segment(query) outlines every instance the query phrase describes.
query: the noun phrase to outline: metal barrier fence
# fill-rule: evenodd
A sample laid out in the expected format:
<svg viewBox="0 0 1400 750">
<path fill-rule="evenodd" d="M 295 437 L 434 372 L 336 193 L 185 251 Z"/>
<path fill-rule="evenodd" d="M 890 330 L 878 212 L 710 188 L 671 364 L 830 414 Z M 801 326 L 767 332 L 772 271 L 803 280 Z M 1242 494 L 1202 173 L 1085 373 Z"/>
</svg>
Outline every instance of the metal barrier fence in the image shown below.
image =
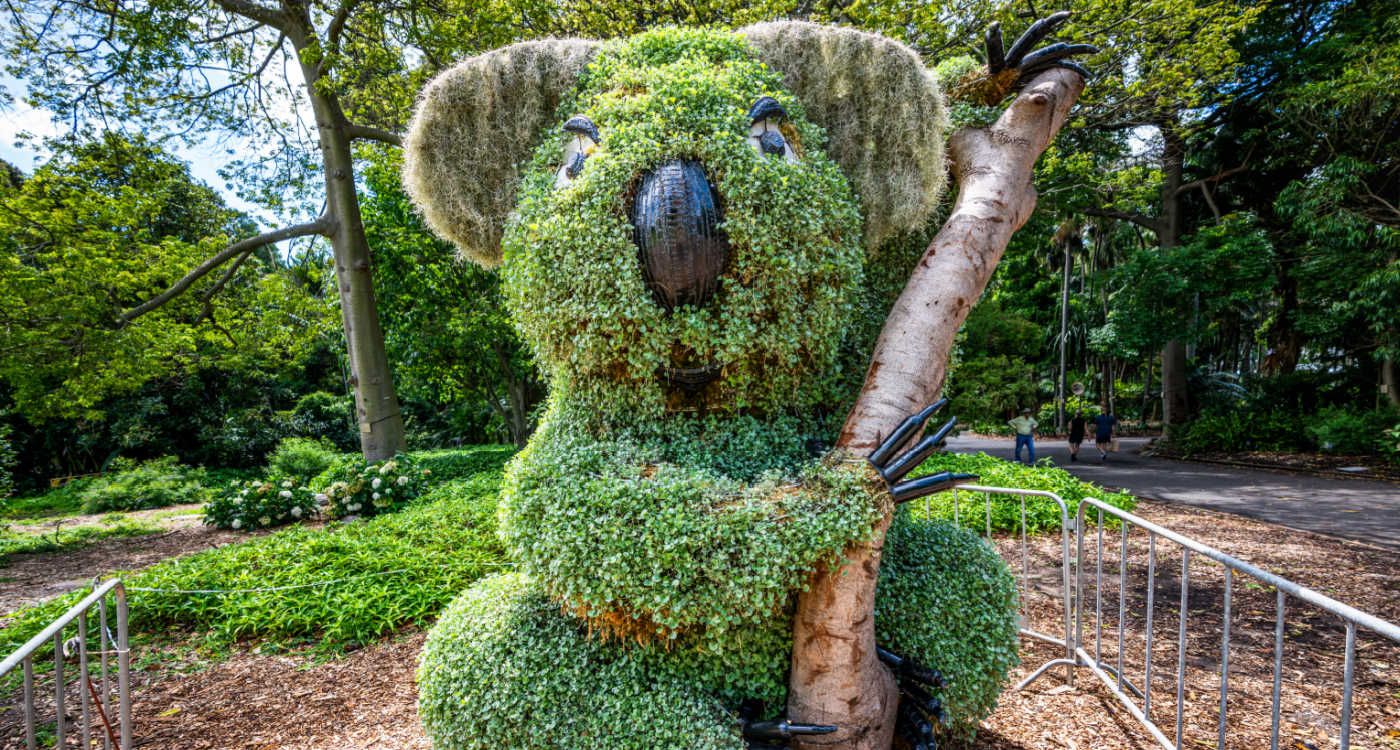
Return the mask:
<svg viewBox="0 0 1400 750">
<path fill-rule="evenodd" d="M 1217 564 L 1222 571 L 1218 706 L 1216 721 L 1216 747 L 1226 748 L 1230 685 L 1232 593 L 1237 573 L 1275 589 L 1270 736 L 1270 749 L 1279 748 L 1285 642 L 1286 608 L 1290 597 L 1339 619 L 1345 628 L 1338 740 L 1341 750 L 1350 748 L 1358 629 L 1366 629 L 1400 645 L 1400 627 L 1245 562 L 1099 500 L 1086 498 L 1080 503 L 1073 528 L 1076 532 L 1075 583 L 1073 602 L 1074 629 L 1066 640 L 1071 644 L 1068 657 L 1045 662 L 1018 686 L 1020 690 L 1057 665 L 1088 668 L 1164 749 L 1181 750 L 1187 679 L 1188 628 L 1190 623 L 1191 561 L 1198 558 Z M 1170 544 L 1181 553 L 1176 649 L 1174 735 L 1170 740 L 1153 718 L 1153 653 L 1159 540 Z M 1135 529 L 1147 532 L 1143 655 L 1141 663 L 1141 683 L 1135 684 L 1127 674 L 1125 634 L 1128 606 L 1130 532 Z M 1117 583 L 1116 650 L 1106 658 L 1104 651 L 1104 547 L 1106 517 L 1118 526 L 1119 545 Z M 1088 559 L 1085 546 L 1089 533 L 1089 511 L 1094 512 L 1093 615 L 1093 652 L 1088 651 L 1084 623 L 1089 614 L 1089 600 L 1086 594 Z M 1066 547 L 1063 559 L 1068 566 L 1070 558 Z"/>
<path fill-rule="evenodd" d="M 985 522 L 985 536 L 990 540 L 992 533 L 992 497 L 998 494 L 1019 499 L 1019 533 L 1020 571 L 1018 577 L 1019 600 L 1021 609 L 1018 614 L 1019 631 L 1023 635 L 1053 644 L 1065 649 L 1066 659 L 1056 659 L 1036 670 L 1032 678 L 1019 685 L 1019 689 L 1044 672 L 1046 668 L 1055 664 L 1066 664 L 1066 679 L 1072 686 L 1074 679 L 1074 652 L 1073 609 L 1071 599 L 1070 516 L 1066 502 L 1055 492 L 975 485 L 957 486 L 951 493 L 954 513 L 954 523 L 961 526 L 962 493 L 982 493 Z M 1061 552 L 1060 559 L 1061 597 L 1063 632 L 1058 636 L 1038 631 L 1032 628 L 1026 613 L 1027 596 L 1031 589 L 1029 544 L 1026 505 L 1028 498 L 1039 498 L 1053 501 L 1058 507 L 1060 518 Z M 925 515 L 928 515 L 930 499 L 925 497 Z"/>
<path fill-rule="evenodd" d="M 130 693 L 130 663 L 127 622 L 127 601 L 121 580 L 113 579 L 97 585 L 92 592 L 0 663 L 0 678 L 8 677 L 17 667 L 23 670 L 22 703 L 25 747 L 29 750 L 38 748 L 39 708 L 36 704 L 35 656 L 40 650 L 49 645 L 53 648 L 53 748 L 63 748 L 69 730 L 66 701 L 69 684 L 65 677 L 65 664 L 77 661 L 76 680 L 80 717 L 76 730 L 83 749 L 92 748 L 95 728 L 103 750 L 129 750 L 132 746 L 132 727 Z M 89 642 L 94 608 L 96 612 L 96 651 L 91 650 Z M 93 681 L 90 656 L 97 656 L 100 686 Z M 72 626 L 77 633 L 65 641 L 65 633 Z M 115 634 L 109 626 L 109 619 L 115 619 Z M 94 726 L 94 713 L 99 721 Z"/>
</svg>

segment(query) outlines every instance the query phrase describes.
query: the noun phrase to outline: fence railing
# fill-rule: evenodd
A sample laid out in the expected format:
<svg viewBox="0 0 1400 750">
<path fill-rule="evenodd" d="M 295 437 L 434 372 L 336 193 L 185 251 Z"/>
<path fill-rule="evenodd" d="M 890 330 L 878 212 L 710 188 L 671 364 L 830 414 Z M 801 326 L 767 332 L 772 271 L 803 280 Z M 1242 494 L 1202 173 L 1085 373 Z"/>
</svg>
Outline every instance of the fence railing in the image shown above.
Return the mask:
<svg viewBox="0 0 1400 750">
<path fill-rule="evenodd" d="M 46 724 L 52 711 L 53 733 L 52 747 L 63 748 L 69 733 L 69 687 L 76 687 L 79 717 L 75 731 L 83 749 L 92 748 L 94 733 L 105 750 L 129 750 L 132 746 L 132 727 L 130 693 L 130 662 L 125 591 L 120 580 L 112 579 L 96 586 L 92 592 L 0 663 L 0 680 L 10 675 L 18 668 L 22 670 L 22 700 L 24 744 L 27 750 L 37 749 L 41 722 Z M 36 686 L 43 675 L 36 674 L 36 657 L 49 645 L 53 650 L 51 703 L 39 701 Z M 72 683 L 66 678 L 68 664 L 77 664 Z M 94 683 L 92 659 L 96 656 L 98 681 Z"/>
<path fill-rule="evenodd" d="M 1207 744 L 1184 736 L 1184 720 L 1188 690 L 1187 652 L 1192 620 L 1192 560 L 1208 561 L 1221 571 L 1219 616 L 1218 677 L 1215 712 L 1215 747 L 1226 748 L 1231 690 L 1232 598 L 1238 575 L 1251 580 L 1253 589 L 1274 588 L 1274 597 L 1269 747 L 1279 749 L 1287 612 L 1290 598 L 1336 618 L 1345 628 L 1342 650 L 1342 690 L 1338 712 L 1338 746 L 1343 750 L 1350 748 L 1356 671 L 1358 629 L 1365 629 L 1400 645 L 1400 627 L 1099 500 L 1086 497 L 1080 504 L 1075 519 L 1074 596 L 1070 603 L 1075 625 L 1067 640 L 1071 645 L 1067 657 L 1045 662 L 1017 686 L 1023 688 L 1057 665 L 1088 668 L 1157 742 L 1168 750 L 1180 750 L 1190 741 L 1193 748 Z M 1182 557 L 1177 589 L 1174 700 L 1170 738 L 1155 720 L 1163 711 L 1153 700 L 1153 691 L 1161 676 L 1154 677 L 1154 627 L 1159 616 L 1157 603 L 1159 542 Z M 1130 535 L 1135 531 L 1146 532 L 1146 572 L 1142 595 L 1132 599 L 1146 602 L 1141 614 L 1143 631 L 1141 662 L 1128 654 Z M 1117 573 L 1104 573 L 1106 518 L 1117 528 Z M 1105 603 L 1109 608 L 1108 642 L 1105 646 Z M 1092 617 L 1092 633 L 1086 637 L 1086 620 Z M 1062 556 L 1067 567 L 1071 560 L 1066 546 Z M 985 487 L 985 491 L 1010 494 L 1007 490 Z M 1093 551 L 1085 549 L 1092 537 Z M 1113 612 L 1116 588 L 1116 618 Z"/>
<path fill-rule="evenodd" d="M 1019 630 L 1022 635 L 1050 643 L 1065 649 L 1066 658 L 1053 660 L 1035 671 L 1033 676 L 1018 686 L 1018 690 L 1043 673 L 1050 666 L 1058 664 L 1066 665 L 1066 680 L 1073 685 L 1074 644 L 1070 546 L 1070 516 L 1067 504 L 1058 494 L 1046 491 L 986 486 L 968 484 L 956 487 L 951 493 L 955 524 L 962 526 L 962 509 L 965 493 L 981 494 L 985 534 L 989 539 L 992 535 L 992 498 L 999 495 L 1015 498 L 1019 501 L 1019 546 L 1020 568 L 1017 578 L 1020 608 L 1018 615 Z M 1026 501 L 1037 498 L 1050 500 L 1057 505 L 1060 516 L 1061 553 L 1059 566 L 1061 594 L 1058 598 L 1061 610 L 1063 630 L 1058 636 L 1033 629 L 1027 611 L 1027 600 L 1032 589 Z M 925 513 L 928 514 L 929 498 L 925 498 Z"/>
</svg>

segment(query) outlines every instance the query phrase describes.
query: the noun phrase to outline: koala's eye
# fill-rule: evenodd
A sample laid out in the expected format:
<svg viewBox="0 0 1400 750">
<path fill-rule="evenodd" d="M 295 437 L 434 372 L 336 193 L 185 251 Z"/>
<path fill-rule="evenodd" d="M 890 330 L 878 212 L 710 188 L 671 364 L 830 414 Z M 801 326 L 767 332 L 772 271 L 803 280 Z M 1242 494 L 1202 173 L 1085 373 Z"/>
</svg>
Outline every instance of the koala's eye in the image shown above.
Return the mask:
<svg viewBox="0 0 1400 750">
<path fill-rule="evenodd" d="M 766 156 L 780 156 L 789 162 L 798 162 L 796 154 L 780 130 L 787 117 L 787 113 L 780 103 L 768 96 L 761 96 L 751 107 L 747 116 L 751 122 L 749 137 L 750 145 L 760 154 Z"/>
<path fill-rule="evenodd" d="M 582 173 L 588 159 L 597 148 L 601 140 L 598 128 L 589 118 L 581 115 L 574 115 L 564 125 L 561 130 L 570 136 L 566 142 L 563 155 L 563 162 L 556 175 L 555 187 L 561 187 L 568 185 Z"/>
</svg>

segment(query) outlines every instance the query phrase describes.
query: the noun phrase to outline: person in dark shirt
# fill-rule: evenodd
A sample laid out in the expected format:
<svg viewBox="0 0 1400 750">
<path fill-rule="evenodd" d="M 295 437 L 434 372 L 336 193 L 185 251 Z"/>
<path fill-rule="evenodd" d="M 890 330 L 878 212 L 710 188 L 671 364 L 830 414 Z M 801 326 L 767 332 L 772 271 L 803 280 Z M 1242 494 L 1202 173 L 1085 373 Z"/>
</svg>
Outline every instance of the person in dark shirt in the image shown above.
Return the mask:
<svg viewBox="0 0 1400 750">
<path fill-rule="evenodd" d="M 1105 462 L 1110 447 L 1114 428 L 1118 420 L 1111 414 L 1106 411 L 1094 417 L 1093 421 L 1096 433 L 1096 446 L 1100 453 L 1101 462 Z"/>
<path fill-rule="evenodd" d="M 1082 412 L 1077 412 L 1070 422 L 1068 439 L 1070 451 L 1070 458 L 1072 462 L 1077 461 L 1077 455 L 1085 436 L 1086 421 Z"/>
</svg>

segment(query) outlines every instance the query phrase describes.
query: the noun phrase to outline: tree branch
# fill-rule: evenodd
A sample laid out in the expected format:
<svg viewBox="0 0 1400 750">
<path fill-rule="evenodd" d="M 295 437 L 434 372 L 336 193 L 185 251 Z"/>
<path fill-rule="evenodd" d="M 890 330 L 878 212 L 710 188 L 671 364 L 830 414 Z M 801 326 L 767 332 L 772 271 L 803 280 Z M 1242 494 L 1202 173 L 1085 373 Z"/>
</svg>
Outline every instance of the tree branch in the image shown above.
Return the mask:
<svg viewBox="0 0 1400 750">
<path fill-rule="evenodd" d="M 402 147 L 402 138 L 399 134 L 375 127 L 352 124 L 347 124 L 345 128 L 346 133 L 353 139 L 373 140 L 395 146 Z"/>
<path fill-rule="evenodd" d="M 1085 83 L 1076 72 L 1054 68 L 1036 77 L 1014 100 L 993 126 L 983 129 L 964 128 L 953 135 L 948 145 L 960 188 L 951 215 L 925 253 L 887 319 L 875 347 L 863 389 L 842 430 L 838 446 L 861 454 L 874 448 L 902 419 L 927 405 L 940 390 L 955 334 L 982 292 L 1015 230 L 1025 223 L 1035 207 L 1036 195 L 1032 182 L 1034 165 L 1062 126 Z"/>
<path fill-rule="evenodd" d="M 1132 223 L 1155 232 L 1160 232 L 1159 220 L 1142 214 L 1111 209 L 1095 208 L 1089 208 L 1084 210 L 1085 215 L 1106 218 L 1113 218 Z"/>
<path fill-rule="evenodd" d="M 326 214 L 314 221 L 284 228 L 245 239 L 230 245 L 195 268 L 162 293 L 145 302 L 122 313 L 117 321 L 120 326 L 128 325 L 139 317 L 160 307 L 184 292 L 195 282 L 207 274 L 235 257 L 261 246 L 297 237 L 328 233 L 333 221 Z"/>
<path fill-rule="evenodd" d="M 218 5 L 226 11 L 266 25 L 285 33 L 291 19 L 279 10 L 262 5 L 250 0 L 214 0 Z"/>
<path fill-rule="evenodd" d="M 1249 165 L 1247 161 L 1240 165 L 1229 169 L 1223 170 L 1212 176 L 1184 183 L 1177 187 L 1176 194 L 1180 194 L 1191 189 L 1202 188 L 1231 176 L 1247 170 Z"/>
</svg>

